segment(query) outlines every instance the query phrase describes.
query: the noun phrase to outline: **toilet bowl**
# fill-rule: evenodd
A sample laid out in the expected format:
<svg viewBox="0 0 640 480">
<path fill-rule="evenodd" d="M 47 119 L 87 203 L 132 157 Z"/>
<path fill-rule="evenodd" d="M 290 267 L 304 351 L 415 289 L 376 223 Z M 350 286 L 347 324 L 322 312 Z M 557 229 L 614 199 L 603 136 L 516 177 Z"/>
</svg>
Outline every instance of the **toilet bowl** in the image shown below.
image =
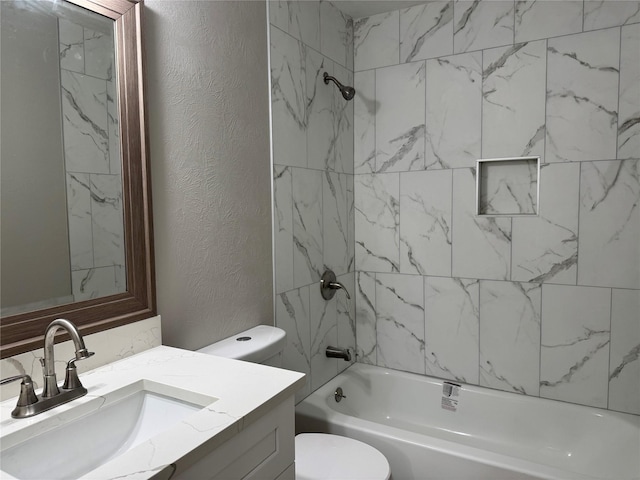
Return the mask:
<svg viewBox="0 0 640 480">
<path fill-rule="evenodd" d="M 296 480 L 387 480 L 391 477 L 389 463 L 382 453 L 371 446 L 357 440 L 337 435 L 318 433 L 301 433 L 295 437 L 295 458 Z M 276 327 L 260 325 L 200 349 L 197 352 L 274 366 L 281 366 L 281 355 L 286 343 L 286 332 Z"/>
</svg>

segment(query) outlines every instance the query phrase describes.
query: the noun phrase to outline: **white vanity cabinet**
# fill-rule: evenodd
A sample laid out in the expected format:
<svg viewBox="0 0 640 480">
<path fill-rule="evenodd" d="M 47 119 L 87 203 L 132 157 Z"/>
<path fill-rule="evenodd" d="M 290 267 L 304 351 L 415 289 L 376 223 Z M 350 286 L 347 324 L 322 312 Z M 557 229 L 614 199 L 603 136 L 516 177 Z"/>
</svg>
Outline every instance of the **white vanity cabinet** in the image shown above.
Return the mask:
<svg viewBox="0 0 640 480">
<path fill-rule="evenodd" d="M 178 472 L 173 478 L 181 480 L 238 480 L 243 479 L 266 480 L 294 480 L 294 397 L 290 396 L 273 410 L 268 411 L 254 422 L 247 426 L 212 452 L 197 460 L 183 472 Z"/>
</svg>

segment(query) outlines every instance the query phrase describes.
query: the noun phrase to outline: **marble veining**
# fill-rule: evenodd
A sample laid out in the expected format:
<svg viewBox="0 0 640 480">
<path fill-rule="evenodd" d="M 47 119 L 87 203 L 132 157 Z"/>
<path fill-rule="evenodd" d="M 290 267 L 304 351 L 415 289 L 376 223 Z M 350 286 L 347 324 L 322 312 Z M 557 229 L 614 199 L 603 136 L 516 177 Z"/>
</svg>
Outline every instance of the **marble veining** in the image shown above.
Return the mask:
<svg viewBox="0 0 640 480">
<path fill-rule="evenodd" d="M 640 160 L 623 160 L 618 161 L 590 162 L 583 164 L 581 169 L 580 218 L 578 277 L 579 284 L 632 288 L 640 288 L 640 249 L 638 241 L 640 234 Z"/>
<path fill-rule="evenodd" d="M 394 11 L 356 20 L 353 25 L 354 31 L 354 63 L 355 71 L 361 71 L 384 66 L 397 64 L 399 59 L 399 11 Z"/>
<path fill-rule="evenodd" d="M 356 287 L 355 291 L 357 342 L 357 348 L 358 362 L 377 365 L 377 357 L 376 353 L 377 345 L 376 320 L 375 274 L 364 272 L 356 272 Z"/>
<path fill-rule="evenodd" d="M 515 0 L 515 43 L 582 32 L 583 14 L 583 1 L 566 0 L 560 1 L 532 0 Z"/>
<path fill-rule="evenodd" d="M 585 0 L 584 5 L 584 31 L 593 30 L 623 25 L 640 22 L 640 2 L 636 0 Z"/>
<path fill-rule="evenodd" d="M 453 1 L 435 1 L 400 11 L 400 61 L 404 63 L 453 54 Z"/>
<path fill-rule="evenodd" d="M 640 388 L 640 325 L 637 320 L 640 309 L 640 290 L 621 290 L 613 289 L 612 294 L 611 325 L 611 354 L 609 370 L 609 408 L 632 413 L 640 414 L 640 405 L 637 400 L 637 393 Z"/>
<path fill-rule="evenodd" d="M 287 369 L 311 375 L 311 341 L 310 318 L 310 290 L 308 286 L 282 294 L 276 295 L 276 316 L 275 325 L 287 332 L 287 341 L 282 356 L 282 366 Z M 298 401 L 306 397 L 311 391 L 310 379 L 296 394 L 296 400 Z"/>
<path fill-rule="evenodd" d="M 607 29 L 551 39 L 548 42 L 548 56 L 547 63 L 546 158 L 546 162 L 597 160 L 615 158 L 617 137 L 620 29 Z"/>
<path fill-rule="evenodd" d="M 385 272 L 400 272 L 399 249 L 399 174 L 371 174 L 369 175 L 356 175 L 354 179 L 356 243 L 355 248 L 357 270 L 365 270 Z"/>
<path fill-rule="evenodd" d="M 376 101 L 375 86 L 375 71 L 371 70 L 364 72 L 356 72 L 354 76 L 356 95 L 354 99 L 354 174 L 369 173 L 374 173 L 376 168 L 375 161 L 375 116 L 380 104 Z"/>
<path fill-rule="evenodd" d="M 483 83 L 482 154 L 483 158 L 496 158 L 533 155 L 541 156 L 544 163 L 545 107 L 546 60 L 546 41 L 537 41 L 492 49 L 483 51 Z"/>
<path fill-rule="evenodd" d="M 438 58 L 426 61 L 426 102 L 425 165 L 426 169 L 454 168 L 475 166 L 476 161 L 481 155 L 482 81 L 482 52 L 471 53 Z"/>
<path fill-rule="evenodd" d="M 376 71 L 376 101 L 380 102 L 376 114 L 375 130 L 376 144 L 376 172 L 392 172 L 424 169 L 425 135 L 425 65 L 423 61 L 380 69 Z"/>
<path fill-rule="evenodd" d="M 475 169 L 464 169 L 455 169 L 453 173 L 453 202 L 452 275 L 456 277 L 504 280 L 509 280 L 511 269 L 512 218 L 486 217 L 480 217 L 475 215 Z"/>
<path fill-rule="evenodd" d="M 494 1 L 468 0 L 454 0 L 454 53 L 459 53 L 505 45 L 513 43 L 514 15 L 514 2 L 498 0 Z"/>
<path fill-rule="evenodd" d="M 539 394 L 540 325 L 541 303 L 541 286 L 538 284 L 511 282 L 480 281 L 480 385 L 534 396 Z"/>
<path fill-rule="evenodd" d="M 302 169 L 293 169 L 293 209 L 294 285 L 305 285 L 319 281 L 323 270 L 323 221 L 322 204 L 323 180 L 321 171 Z"/>
<path fill-rule="evenodd" d="M 101 173 L 110 173 L 108 126 L 106 110 L 107 102 L 106 81 L 73 72 L 62 70 L 61 75 L 63 125 L 65 159 L 67 171 Z"/>
<path fill-rule="evenodd" d="M 452 170 L 441 170 L 400 174 L 400 272 L 405 273 L 416 273 L 424 275 L 451 275 L 451 253 L 452 237 L 451 226 Z"/>
<path fill-rule="evenodd" d="M 540 283 L 546 282 L 568 284 L 576 284 L 578 256 L 578 194 L 580 186 L 580 165 L 572 163 L 542 165 L 540 181 L 540 212 L 538 217 L 513 218 L 512 253 L 512 280 Z"/>
<path fill-rule="evenodd" d="M 425 373 L 425 363 L 424 359 L 425 343 L 424 309 L 423 290 L 423 280 L 421 276 L 415 276 L 395 274 L 377 274 L 375 278 L 376 288 L 376 307 L 377 359 L 378 365 L 418 373 Z"/>
<path fill-rule="evenodd" d="M 480 308 L 479 297 L 480 285 L 479 280 L 441 277 L 425 277 L 424 290 L 425 306 L 426 374 L 467 383 L 478 384 L 479 334 Z"/>
<path fill-rule="evenodd" d="M 575 286 L 543 285 L 541 352 L 540 395 L 547 398 L 557 399 L 601 407 L 607 407 L 610 330 L 611 289 Z"/>
<path fill-rule="evenodd" d="M 619 113 L 618 126 L 618 132 L 617 159 L 636 158 L 640 156 L 640 88 L 638 88 L 640 81 L 640 24 L 624 26 L 621 31 Z M 638 5 L 640 11 L 640 1 Z"/>
</svg>

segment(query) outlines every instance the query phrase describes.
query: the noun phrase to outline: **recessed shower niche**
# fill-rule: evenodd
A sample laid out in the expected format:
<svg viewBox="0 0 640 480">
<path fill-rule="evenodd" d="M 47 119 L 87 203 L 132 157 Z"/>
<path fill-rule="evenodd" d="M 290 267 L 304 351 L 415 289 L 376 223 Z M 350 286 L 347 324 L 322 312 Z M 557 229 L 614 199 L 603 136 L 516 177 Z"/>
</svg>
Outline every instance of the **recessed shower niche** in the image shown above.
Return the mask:
<svg viewBox="0 0 640 480">
<path fill-rule="evenodd" d="M 540 157 L 521 157 L 486 159 L 477 160 L 476 179 L 476 214 L 480 216 L 535 216 L 539 214 L 539 199 Z"/>
</svg>

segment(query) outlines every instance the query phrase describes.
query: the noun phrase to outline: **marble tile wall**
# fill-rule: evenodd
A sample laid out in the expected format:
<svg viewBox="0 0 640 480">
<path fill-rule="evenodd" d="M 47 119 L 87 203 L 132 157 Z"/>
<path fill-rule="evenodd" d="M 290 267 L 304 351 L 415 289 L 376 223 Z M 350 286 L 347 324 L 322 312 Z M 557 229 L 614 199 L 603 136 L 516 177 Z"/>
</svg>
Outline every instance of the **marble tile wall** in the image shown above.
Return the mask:
<svg viewBox="0 0 640 480">
<path fill-rule="evenodd" d="M 358 361 L 465 382 L 518 393 L 640 414 L 640 1 L 474 1 L 458 0 L 433 2 L 354 21 L 354 152 L 353 173 L 355 290 Z M 541 156 L 539 215 L 527 217 L 479 217 L 475 215 L 475 163 L 478 158 Z M 283 231 L 294 231 L 287 248 L 296 248 L 295 219 L 281 222 Z M 291 168 L 283 165 L 276 168 L 286 178 L 290 192 Z"/>
<path fill-rule="evenodd" d="M 84 300 L 126 291 L 120 148 L 112 34 L 89 29 L 64 19 L 59 19 L 61 86 L 65 164 L 66 170 L 72 287 L 75 300 Z"/>
<path fill-rule="evenodd" d="M 284 367 L 307 373 L 307 384 L 297 395 L 298 401 L 351 364 L 341 360 L 325 358 L 325 350 L 328 345 L 355 350 L 355 313 L 354 190 L 353 161 L 354 135 L 353 102 L 345 101 L 336 87 L 323 81 L 324 71 L 346 85 L 353 85 L 353 20 L 342 14 L 330 1 L 269 1 L 272 117 L 275 278 L 275 323 L 287 332 L 287 344 L 283 359 Z M 333 270 L 352 296 L 350 301 L 339 291 L 330 302 L 321 298 L 319 285 L 320 277 L 327 267 Z"/>
</svg>

